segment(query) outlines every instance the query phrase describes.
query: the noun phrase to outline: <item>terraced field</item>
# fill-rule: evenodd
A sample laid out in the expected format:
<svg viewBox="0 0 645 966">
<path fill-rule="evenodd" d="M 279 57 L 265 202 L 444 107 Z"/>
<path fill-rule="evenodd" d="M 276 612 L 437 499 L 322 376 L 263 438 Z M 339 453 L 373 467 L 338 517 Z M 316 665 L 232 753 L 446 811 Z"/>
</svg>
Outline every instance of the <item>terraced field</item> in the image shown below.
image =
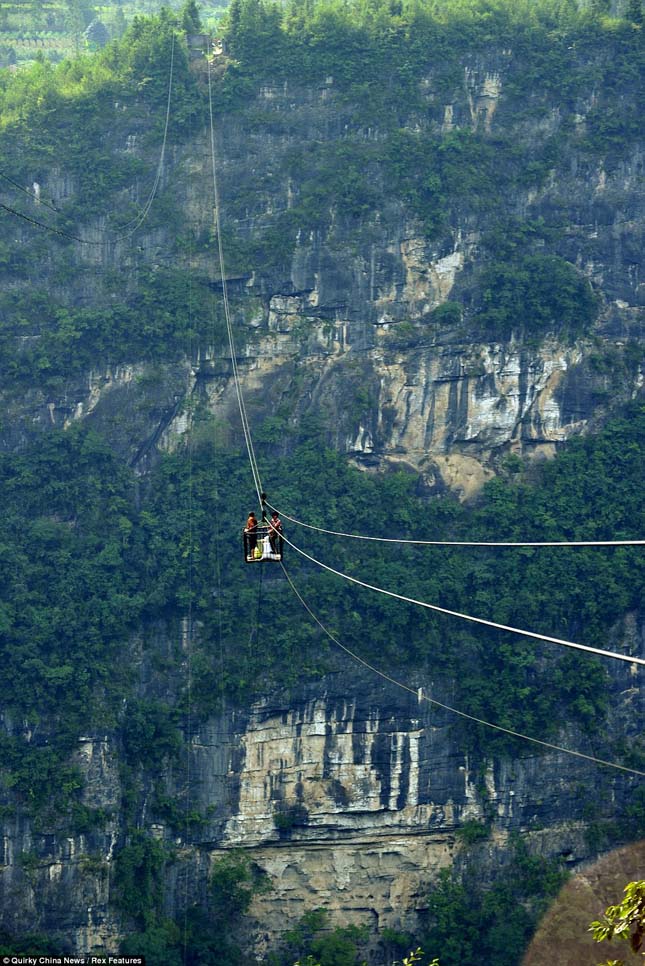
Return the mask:
<svg viewBox="0 0 645 966">
<path fill-rule="evenodd" d="M 21 0 L 17 2 L 0 3 L 0 67 L 16 67 L 42 57 L 55 62 L 74 54 L 101 46 L 110 39 L 121 35 L 130 21 L 137 15 L 155 13 L 162 5 L 162 0 L 140 0 L 136 3 L 120 2 L 93 5 L 90 0 Z M 228 5 L 227 0 L 218 0 L 200 5 L 203 22 L 210 30 L 214 27 Z M 164 5 L 173 9 L 180 9 L 182 0 L 168 0 Z"/>
</svg>

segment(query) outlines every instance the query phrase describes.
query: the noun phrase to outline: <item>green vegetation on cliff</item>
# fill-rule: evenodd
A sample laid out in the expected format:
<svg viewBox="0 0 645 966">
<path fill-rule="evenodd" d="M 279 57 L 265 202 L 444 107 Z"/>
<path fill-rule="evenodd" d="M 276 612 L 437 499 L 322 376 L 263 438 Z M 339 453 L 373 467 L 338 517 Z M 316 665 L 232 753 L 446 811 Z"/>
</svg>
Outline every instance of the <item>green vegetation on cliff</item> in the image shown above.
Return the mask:
<svg viewBox="0 0 645 966">
<path fill-rule="evenodd" d="M 96 724 L 122 727 L 125 754 L 132 763 L 177 753 L 176 727 L 155 702 L 132 701 L 128 653 L 147 622 L 182 618 L 189 604 L 201 630 L 195 643 L 193 701 L 200 713 L 216 711 L 223 696 L 244 702 L 272 683 L 283 687 L 336 666 L 337 658 L 275 574 L 262 589 L 240 559 L 239 531 L 248 507 L 241 495 L 250 490 L 245 458 L 207 446 L 165 457 L 135 501 L 135 479 L 94 433 L 78 429 L 50 435 L 31 451 L 0 457 L 2 500 L 2 660 L 0 681 L 7 708 L 35 726 L 40 719 L 57 721 L 57 746 L 24 745 L 25 757 L 10 753 L 11 782 L 27 804 L 44 805 L 49 771 L 37 766 L 69 748 L 80 731 Z M 427 504 L 414 497 L 412 477 L 400 473 L 376 479 L 349 468 L 341 456 L 321 449 L 317 437 L 299 442 L 291 457 L 267 460 L 272 447 L 259 444 L 260 458 L 267 461 L 273 500 L 315 524 L 367 533 L 382 532 L 383 507 L 389 530 L 403 536 L 490 539 L 618 538 L 643 531 L 643 510 L 639 495 L 645 433 L 645 410 L 635 407 L 596 437 L 578 440 L 542 471 L 539 486 L 500 480 L 490 483 L 477 509 L 467 509 L 449 499 Z M 479 717 L 544 738 L 555 735 L 562 720 L 578 721 L 588 731 L 598 727 L 605 714 L 605 670 L 598 662 L 539 644 L 510 640 L 505 633 L 467 627 L 351 587 L 290 559 L 289 570 L 324 622 L 364 657 L 389 668 L 405 666 L 455 680 L 455 705 Z M 366 551 L 332 539 L 298 537 L 297 542 L 325 561 L 381 585 L 450 608 L 603 646 L 612 623 L 638 604 L 644 575 L 641 554 L 628 548 L 490 552 L 412 548 L 393 554 L 379 545 Z M 468 726 L 465 741 L 491 749 L 508 742 Z M 260 627 L 245 617 L 257 613 L 259 589 L 275 619 Z M 118 710 L 127 695 L 128 712 Z"/>
<path fill-rule="evenodd" d="M 196 225 L 188 171 L 205 134 L 207 95 L 203 64 L 191 67 L 179 18 L 164 11 L 157 19 L 136 21 L 122 39 L 95 56 L 0 75 L 0 169 L 27 187 L 37 182 L 56 213 L 1 184 L 1 202 L 66 234 L 52 234 L 0 211 L 0 361 L 7 401 L 24 405 L 22 425 L 10 427 L 11 409 L 1 418 L 10 443 L 0 455 L 0 689 L 3 695 L 1 806 L 6 817 L 30 818 L 38 835 L 92 834 L 112 817 L 84 804 L 80 769 L 72 763 L 79 735 L 99 731 L 117 736 L 126 826 L 145 817 L 190 834 L 207 820 L 170 796 L 162 775 L 183 757 L 194 720 L 250 701 L 268 688 L 285 692 L 347 665 L 290 595 L 282 574 L 244 566 L 239 539 L 252 491 L 245 456 L 219 440 L 229 435 L 208 416 L 203 381 L 185 406 L 195 418 L 192 440 L 139 476 L 100 430 L 77 425 L 34 438 L 30 416 L 91 371 L 120 364 L 187 362 L 224 341 L 212 270 L 206 264 L 213 240 L 209 213 Z M 567 232 L 570 211 L 556 197 L 544 218 L 524 216 L 519 201 L 579 163 L 609 170 L 625 161 L 638 133 L 642 32 L 634 4 L 621 20 L 565 2 L 289 3 L 285 8 L 258 0 L 234 0 L 214 78 L 217 121 L 223 131 L 292 141 L 283 159 L 292 207 L 281 211 L 268 169 L 256 180 L 235 162 L 222 209 L 229 272 L 243 281 L 233 299 L 237 319 L 250 317 L 248 287 L 257 301 L 285 289 L 299 233 L 318 233 L 341 251 L 368 252 L 377 225 L 393 228 L 408 219 L 438 254 L 456 230 L 476 229 L 481 240 L 478 264 L 468 264 L 450 299 L 423 320 L 470 338 L 539 340 L 551 332 L 566 340 L 588 335 L 604 302 L 581 271 Z M 591 539 L 641 536 L 645 411 L 636 402 L 595 437 L 577 440 L 528 479 L 511 457 L 474 506 L 420 498 L 410 474 L 366 475 L 328 448 L 324 413 L 295 427 L 285 406 L 252 429 L 272 501 L 311 523 L 370 534 L 463 539 Z M 608 672 L 598 661 L 462 624 L 359 591 L 286 552 L 287 569 L 326 625 L 363 658 L 415 684 L 450 688 L 455 707 L 505 727 L 555 741 L 562 727 L 587 736 L 595 752 L 643 768 L 645 749 L 637 736 L 616 744 L 606 740 Z M 294 541 L 334 566 L 421 600 L 604 647 L 619 622 L 642 601 L 643 560 L 635 550 L 480 551 L 361 548 L 329 538 L 300 536 Z M 186 933 L 163 915 L 161 878 L 175 857 L 144 829 L 127 829 L 117 847 L 112 901 L 134 930 L 123 950 L 176 966 L 188 934 L 189 960 L 196 964 L 242 962 L 240 946 L 226 926 L 245 913 L 256 881 L 242 861 L 216 868 L 204 907 L 188 910 Z M 560 873 L 516 854 L 516 863 L 488 895 L 475 893 L 462 921 L 491 957 L 526 940 L 542 895 L 551 893 Z M 272 112 L 257 92 L 286 85 L 334 99 L 335 112 L 301 144 L 289 113 Z M 431 899 L 428 948 L 465 964 L 477 954 L 449 932 L 465 885 L 445 879 Z M 162 140 L 172 35 L 177 34 L 166 177 L 141 234 L 125 244 L 114 237 L 140 210 L 154 180 Z M 286 948 L 330 963 L 357 959 L 362 933 L 315 930 L 310 920 Z M 645 800 L 637 792 L 622 816 L 579 802 L 597 845 L 644 834 Z M 436 711 L 437 727 L 455 726 L 476 773 L 493 755 L 517 754 L 519 744 Z M 468 72 L 497 61 L 506 86 L 494 117 L 469 109 Z M 611 356 L 599 349 L 591 364 L 615 379 L 636 362 L 629 348 Z M 475 848 L 495 818 L 462 827 L 461 843 Z M 190 615 L 191 693 L 178 629 Z M 391 343 L 414 348 L 420 328 L 403 322 Z M 36 850 L 20 859 L 25 876 L 40 861 Z M 465 113 L 448 122 L 445 108 L 455 102 Z M 212 201 L 201 184 L 197 202 L 207 210 Z M 370 388 L 360 385 L 360 405 L 370 406 Z M 294 815 L 277 815 L 286 835 Z M 173 641 L 159 654 L 159 636 Z"/>
<path fill-rule="evenodd" d="M 521 839 L 517 838 L 512 843 L 510 859 L 490 886 L 482 886 L 473 867 L 460 877 L 446 870 L 440 874 L 438 886 L 428 896 L 427 930 L 422 939 L 424 948 L 440 951 L 441 966 L 480 966 L 483 962 L 503 966 L 516 966 L 541 916 L 566 880 L 567 875 L 558 861 L 529 855 Z"/>
<path fill-rule="evenodd" d="M 500 240 L 518 231 L 514 198 L 523 190 L 542 191 L 549 178 L 566 177 L 571 156 L 611 171 L 639 136 L 643 58 L 642 29 L 628 19 L 612 19 L 578 11 L 576 5 L 545 0 L 538 4 L 480 3 L 292 4 L 283 9 L 261 0 L 235 0 L 230 9 L 224 57 L 214 59 L 215 106 L 222 124 L 241 124 L 268 138 L 290 121 L 256 100 L 263 84 L 323 85 L 337 107 L 339 134 L 295 144 L 281 161 L 293 195 L 288 210 L 272 201 L 272 214 L 247 231 L 242 224 L 272 183 L 269 171 L 257 183 L 243 171 L 222 205 L 228 270 L 279 284 L 288 272 L 299 232 L 316 229 L 333 239 L 335 221 L 361 247 L 378 221 L 386 227 L 411 217 L 440 250 L 459 226 L 476 220 L 486 239 L 480 266 L 466 265 L 457 299 L 466 334 L 504 340 L 512 331 L 534 340 L 556 331 L 571 338 L 588 332 L 598 313 L 598 300 L 572 259 L 565 228 L 571 212 L 551 202 L 548 224 L 520 223 L 522 246 L 502 260 Z M 187 319 L 185 266 L 209 245 L 208 229 L 195 237 L 173 180 L 186 175 L 175 169 L 162 184 L 141 232 L 119 241 L 119 233 L 137 217 L 153 183 L 163 130 L 172 32 L 177 32 L 168 142 L 176 151 L 203 132 L 208 111 L 204 66 L 191 70 L 180 18 L 165 12 L 155 19 L 136 19 L 123 38 L 96 54 L 52 65 L 40 62 L 15 74 L 0 70 L 0 170 L 23 186 L 42 185 L 42 201 L 55 200 L 59 213 L 32 204 L 5 181 L 0 184 L 3 203 L 55 229 L 89 240 L 85 245 L 33 227 L 2 210 L 0 218 L 7 229 L 0 248 L 0 363 L 8 379 L 26 383 L 36 374 L 50 386 L 92 363 L 178 355 L 193 334 L 202 345 L 208 339 L 209 293 L 204 270 L 192 271 L 193 318 Z M 496 103 L 494 127 L 472 100 L 478 60 L 495 63 L 504 81 L 504 94 Z M 447 124 L 444 109 L 452 103 L 458 114 Z"/>
<path fill-rule="evenodd" d="M 38 206 L 5 179 L 0 182 L 4 204 L 46 227 L 32 226 L 3 209 L 0 216 L 7 230 L 0 242 L 0 275 L 8 281 L 0 295 L 0 364 L 7 384 L 25 385 L 37 379 L 51 391 L 100 360 L 179 358 L 192 336 L 205 339 L 210 327 L 211 297 L 207 288 L 178 270 L 171 255 L 150 266 L 138 236 L 129 233 L 145 209 L 159 162 L 169 84 L 169 67 L 174 34 L 172 102 L 167 135 L 169 144 L 180 142 L 203 124 L 204 100 L 189 69 L 187 46 L 176 19 L 165 10 L 157 19 L 137 18 L 122 39 L 97 54 L 63 62 L 57 67 L 40 62 L 14 75 L 0 70 L 0 171 L 19 185 L 47 184 Z M 173 249 L 185 243 L 186 221 L 168 187 L 161 183 L 145 221 L 145 232 L 160 232 L 170 223 L 174 232 Z M 85 293 L 65 296 L 83 278 Z M 57 192 L 53 212 L 51 191 Z"/>
</svg>

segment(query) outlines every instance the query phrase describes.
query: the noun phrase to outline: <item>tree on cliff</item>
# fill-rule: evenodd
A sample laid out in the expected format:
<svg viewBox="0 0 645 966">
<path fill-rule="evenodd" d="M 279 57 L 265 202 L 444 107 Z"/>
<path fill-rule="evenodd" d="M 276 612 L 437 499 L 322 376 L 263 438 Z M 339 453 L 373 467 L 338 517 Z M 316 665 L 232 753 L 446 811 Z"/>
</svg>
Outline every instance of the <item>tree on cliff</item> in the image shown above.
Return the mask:
<svg viewBox="0 0 645 966">
<path fill-rule="evenodd" d="M 182 26 L 186 33 L 200 33 L 202 29 L 202 25 L 198 6 L 195 0 L 185 0 L 179 15 Z"/>
<path fill-rule="evenodd" d="M 629 943 L 633 953 L 639 953 L 645 941 L 645 880 L 638 880 L 628 883 L 624 890 L 625 897 L 621 903 L 607 907 L 602 920 L 593 921 L 590 926 L 593 937 L 597 942 L 618 938 Z M 624 966 L 623 960 L 607 960 L 602 966 Z M 645 957 L 645 951 L 641 954 Z"/>
</svg>

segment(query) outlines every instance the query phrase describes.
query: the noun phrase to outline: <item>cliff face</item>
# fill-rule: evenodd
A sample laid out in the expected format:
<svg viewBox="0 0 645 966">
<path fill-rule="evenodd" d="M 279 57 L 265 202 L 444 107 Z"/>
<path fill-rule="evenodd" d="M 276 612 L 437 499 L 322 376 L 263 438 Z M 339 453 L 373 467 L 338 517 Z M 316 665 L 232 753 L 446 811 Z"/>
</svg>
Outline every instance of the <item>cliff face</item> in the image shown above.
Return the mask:
<svg viewBox="0 0 645 966">
<path fill-rule="evenodd" d="M 286 250 L 250 259 L 246 246 L 274 230 L 277 214 L 301 210 L 305 188 L 294 169 L 293 147 L 318 158 L 326 147 L 378 145 L 385 131 L 360 124 L 330 77 L 320 86 L 266 85 L 240 114 L 223 114 L 217 132 L 229 281 L 241 359 L 242 384 L 253 427 L 277 413 L 288 429 L 311 413 L 322 417 L 329 442 L 366 468 L 406 465 L 419 473 L 427 493 L 453 490 L 465 499 L 475 494 L 508 452 L 546 457 L 571 436 L 585 431 L 642 387 L 642 270 L 638 245 L 643 223 L 642 148 L 634 143 L 610 169 L 582 148 L 587 115 L 596 107 L 596 91 L 566 110 L 537 91 L 529 115 L 516 117 L 505 86 L 513 54 L 499 51 L 460 63 L 460 80 L 447 98 L 430 75 L 420 81 L 428 109 L 401 122 L 409 136 L 466 131 L 486 138 L 521 138 L 536 155 L 565 128 L 570 141 L 539 184 L 513 184 L 504 200 L 506 216 L 549 225 L 566 223 L 550 249 L 591 280 L 599 296 L 599 316 L 587 332 L 562 338 L 555 329 L 531 338 L 531 318 L 522 318 L 508 339 L 492 338 L 478 328 L 477 313 L 435 315 L 447 303 L 477 305 L 477 278 L 493 215 L 459 203 L 431 240 L 410 205 L 391 195 L 379 162 L 370 168 L 379 199 L 368 210 L 351 211 L 330 194 L 315 221 L 274 242 Z M 252 707 L 194 723 L 187 741 L 187 765 L 165 775 L 170 798 L 185 798 L 208 819 L 188 836 L 170 823 L 151 823 L 145 798 L 135 821 L 175 849 L 164 900 L 169 914 L 180 911 L 184 894 L 203 894 L 210 862 L 225 850 L 241 845 L 270 877 L 275 891 L 256 900 L 257 949 L 310 907 L 326 906 L 342 921 L 414 929 L 427 889 L 442 868 L 462 860 L 468 848 L 455 832 L 467 820 L 494 820 L 494 835 L 477 846 L 484 879 L 490 875 L 512 832 L 521 831 L 543 855 L 563 855 L 574 867 L 594 853 L 584 829 L 629 801 L 632 779 L 602 772 L 606 789 L 590 819 L 582 792 L 598 781 L 597 766 L 553 752 L 492 757 L 469 756 L 448 715 L 349 666 L 345 674 L 295 689 L 286 701 L 269 694 Z M 84 778 L 84 804 L 106 812 L 105 827 L 74 835 L 65 827 L 40 828 L 18 808 L 3 821 L 1 884 L 3 925 L 14 931 L 37 930 L 65 937 L 82 953 L 99 946 L 115 949 L 125 921 L 109 901 L 115 852 L 132 820 L 124 814 L 120 749 L 110 731 L 80 737 L 76 759 Z M 220 347 L 188 344 L 182 360 L 167 362 L 97 358 L 95 366 L 46 389 L 35 376 L 27 387 L 5 389 L 1 446 L 19 449 L 38 432 L 82 421 L 99 429 L 140 473 L 158 450 L 176 447 L 190 428 L 190 397 L 203 404 L 234 441 L 240 435 L 231 367 Z M 143 234 L 137 255 L 110 244 L 100 255 L 74 246 L 83 270 L 57 293 L 69 306 L 106 298 L 99 276 L 119 272 L 126 290 L 139 260 L 154 272 L 173 264 L 191 270 L 219 296 L 222 283 L 211 252 L 196 244 L 186 255 L 163 225 Z M 201 133 L 174 150 L 163 179 L 196 238 L 212 230 L 208 141 Z M 608 738 L 635 734 L 645 698 L 635 675 L 623 667 L 612 671 Z M 51 171 L 45 187 L 55 201 L 74 195 L 74 183 Z M 426 694 L 450 705 L 449 683 L 419 680 Z M 561 744 L 585 750 L 584 734 L 563 734 Z M 5 720 L 6 731 L 24 735 L 29 727 Z M 643 628 L 635 618 L 630 633 L 644 646 Z"/>
<path fill-rule="evenodd" d="M 424 474 L 428 486 L 471 495 L 492 472 L 502 454 L 551 455 L 558 444 L 585 430 L 613 406 L 631 397 L 642 385 L 642 265 L 639 242 L 643 224 L 642 147 L 629 144 L 612 163 L 590 156 L 585 136 L 587 119 L 603 107 L 595 91 L 566 105 L 552 92 L 517 98 L 513 53 L 464 58 L 451 91 L 430 74 L 419 82 L 426 110 L 405 119 L 402 154 L 419 140 L 448 135 L 475 137 L 503 192 L 494 209 L 480 211 L 468 194 L 455 200 L 430 241 L 409 204 L 395 195 L 384 147 L 391 132 L 384 119 L 368 127 L 330 77 L 319 87 L 263 86 L 245 110 L 218 118 L 217 144 L 225 251 L 245 392 L 254 422 L 277 410 L 291 426 L 310 411 L 323 416 L 330 443 L 370 467 L 403 461 Z M 16 446 L 37 427 L 62 426 L 87 418 L 108 429 L 134 461 L 186 431 L 180 403 L 195 388 L 194 375 L 203 376 L 213 413 L 234 424 L 233 389 L 225 351 L 187 341 L 194 374 L 182 364 L 158 367 L 130 359 L 116 365 L 97 359 L 95 367 L 61 389 L 40 390 L 36 379 L 28 391 L 6 397 L 9 419 L 2 425 L 3 446 Z M 557 335 L 562 321 L 554 317 L 550 331 L 540 332 L 530 310 L 519 309 L 510 335 L 503 340 L 488 338 L 479 321 L 482 295 L 480 274 L 496 249 L 490 235 L 519 221 L 539 227 L 534 249 L 555 254 L 591 280 L 599 299 L 597 320 L 583 335 Z M 106 303 L 105 277 L 119 272 L 123 291 L 134 285 L 136 266 L 147 265 L 153 274 L 169 266 L 182 266 L 219 292 L 217 259 L 199 243 L 182 243 L 188 254 L 176 253 L 176 240 L 163 225 L 144 230 L 135 254 L 123 243 L 94 247 L 75 245 L 75 256 L 84 269 L 61 290 L 67 304 Z M 209 141 L 201 135 L 173 151 L 162 181 L 195 238 L 204 239 L 211 229 Z M 348 164 L 348 179 L 356 178 L 357 157 L 372 191 L 367 201 L 345 200 L 337 180 L 326 186 L 330 166 Z M 507 142 L 522 143 L 526 163 L 543 164 L 559 144 L 547 174 L 522 180 L 508 156 Z M 57 203 L 73 197 L 74 185 L 53 171 L 43 188 Z M 315 220 L 308 206 L 317 178 L 322 182 Z M 463 308 L 462 316 L 436 313 L 446 303 Z M 130 134 L 121 149 L 132 151 L 138 135 Z"/>
<path fill-rule="evenodd" d="M 554 751 L 538 752 L 523 744 L 521 754 L 486 758 L 464 751 L 464 735 L 450 713 L 434 706 L 424 698 L 450 703 L 449 685 L 425 680 L 421 701 L 350 664 L 313 686 L 298 687 L 282 701 L 267 697 L 245 711 L 232 711 L 206 721 L 194 721 L 184 757 L 163 777 L 168 796 L 206 817 L 198 829 L 156 820 L 149 830 L 175 853 L 165 872 L 165 910 L 170 915 L 179 915 L 187 894 L 194 900 L 205 894 L 210 863 L 232 848 L 248 849 L 255 865 L 269 876 L 272 888 L 253 902 L 256 930 L 250 937 L 258 954 L 308 909 L 324 907 L 336 921 L 414 931 L 440 869 L 476 858 L 481 882 L 493 881 L 513 833 L 520 833 L 539 856 L 561 856 L 572 869 L 580 868 L 597 850 L 588 833 L 590 823 L 609 818 L 632 801 L 637 779 Z M 76 758 L 84 778 L 83 803 L 108 815 L 103 831 L 62 835 L 62 826 L 45 828 L 19 813 L 4 822 L 1 887 L 4 926 L 19 933 L 31 929 L 57 936 L 81 952 L 116 947 L 125 922 L 109 899 L 117 847 L 130 823 L 121 807 L 125 790 L 119 766 L 121 750 L 109 735 L 80 736 Z M 634 740 L 645 708 L 635 669 L 624 664 L 612 674 L 609 718 L 603 740 Z M 492 822 L 492 836 L 473 846 L 457 832 L 467 821 Z M 578 730 L 562 736 L 562 743 L 583 753 L 602 754 L 595 740 L 592 746 Z M 148 795 L 144 795 L 134 820 L 138 827 L 150 825 Z M 644 628 L 631 622 L 628 632 L 645 641 Z M 604 792 L 599 797 L 588 794 L 601 781 Z"/>
<path fill-rule="evenodd" d="M 463 60 L 461 84 L 456 84 L 448 100 L 438 93 L 436 75 L 420 80 L 427 111 L 406 120 L 405 130 L 413 139 L 465 131 L 497 145 L 505 138 L 521 140 L 530 159 L 538 159 L 574 122 L 576 133 L 540 185 L 520 185 L 500 147 L 498 177 L 507 195 L 501 203 L 507 218 L 560 227 L 560 237 L 549 247 L 590 278 L 602 298 L 598 320 L 582 339 L 557 338 L 558 321 L 548 338 L 532 335 L 535 320 L 520 313 L 515 334 L 505 341 L 486 339 L 473 312 L 458 323 L 432 313 L 447 302 L 477 300 L 477 274 L 486 259 L 487 234 L 499 213 L 474 212 L 467 200 L 453 207 L 448 222 L 430 242 L 407 207 L 389 194 L 388 173 L 368 151 L 365 175 L 378 185 L 373 210 L 356 214 L 331 192 L 330 206 L 315 229 L 297 231 L 294 250 L 278 270 L 260 262 L 234 285 L 244 287 L 237 319 L 249 332 L 247 392 L 257 418 L 270 406 L 286 408 L 294 420 L 310 410 L 324 415 L 333 445 L 369 466 L 404 461 L 427 476 L 432 485 L 449 486 L 468 496 L 489 476 L 500 453 L 551 454 L 557 444 L 586 429 L 599 414 L 642 387 L 642 353 L 633 347 L 631 362 L 608 371 L 599 360 L 609 353 L 617 361 L 642 338 L 642 265 L 638 242 L 643 224 L 642 149 L 634 144 L 608 172 L 602 159 L 592 161 L 582 148 L 587 115 L 599 105 L 596 93 L 567 108 L 553 95 L 534 94 L 530 103 L 504 93 L 514 56 L 509 51 Z M 291 84 L 263 88 L 251 110 L 252 132 L 224 118 L 218 130 L 224 221 L 241 239 L 272 230 L 279 212 L 298 210 L 308 186 L 280 173 L 293 169 L 293 143 L 317 160 L 343 145 L 359 150 L 385 139 L 386 131 L 360 125 L 329 77 L 317 91 L 294 88 Z M 296 368 L 300 373 L 298 393 L 290 390 Z"/>
</svg>

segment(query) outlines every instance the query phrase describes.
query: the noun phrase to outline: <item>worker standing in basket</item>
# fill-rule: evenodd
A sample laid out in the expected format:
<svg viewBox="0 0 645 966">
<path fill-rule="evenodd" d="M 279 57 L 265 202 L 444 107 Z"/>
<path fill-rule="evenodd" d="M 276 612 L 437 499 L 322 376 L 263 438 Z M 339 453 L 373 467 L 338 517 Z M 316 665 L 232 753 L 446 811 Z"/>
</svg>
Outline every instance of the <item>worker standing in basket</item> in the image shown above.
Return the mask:
<svg viewBox="0 0 645 966">
<path fill-rule="evenodd" d="M 258 523 L 255 514 L 251 511 L 249 514 L 244 531 L 245 552 L 247 560 L 253 559 L 257 543 L 257 539 Z"/>
<path fill-rule="evenodd" d="M 283 527 L 277 511 L 273 511 L 269 526 L 269 537 L 272 553 L 282 556 L 283 540 L 282 535 L 283 531 Z"/>
</svg>

